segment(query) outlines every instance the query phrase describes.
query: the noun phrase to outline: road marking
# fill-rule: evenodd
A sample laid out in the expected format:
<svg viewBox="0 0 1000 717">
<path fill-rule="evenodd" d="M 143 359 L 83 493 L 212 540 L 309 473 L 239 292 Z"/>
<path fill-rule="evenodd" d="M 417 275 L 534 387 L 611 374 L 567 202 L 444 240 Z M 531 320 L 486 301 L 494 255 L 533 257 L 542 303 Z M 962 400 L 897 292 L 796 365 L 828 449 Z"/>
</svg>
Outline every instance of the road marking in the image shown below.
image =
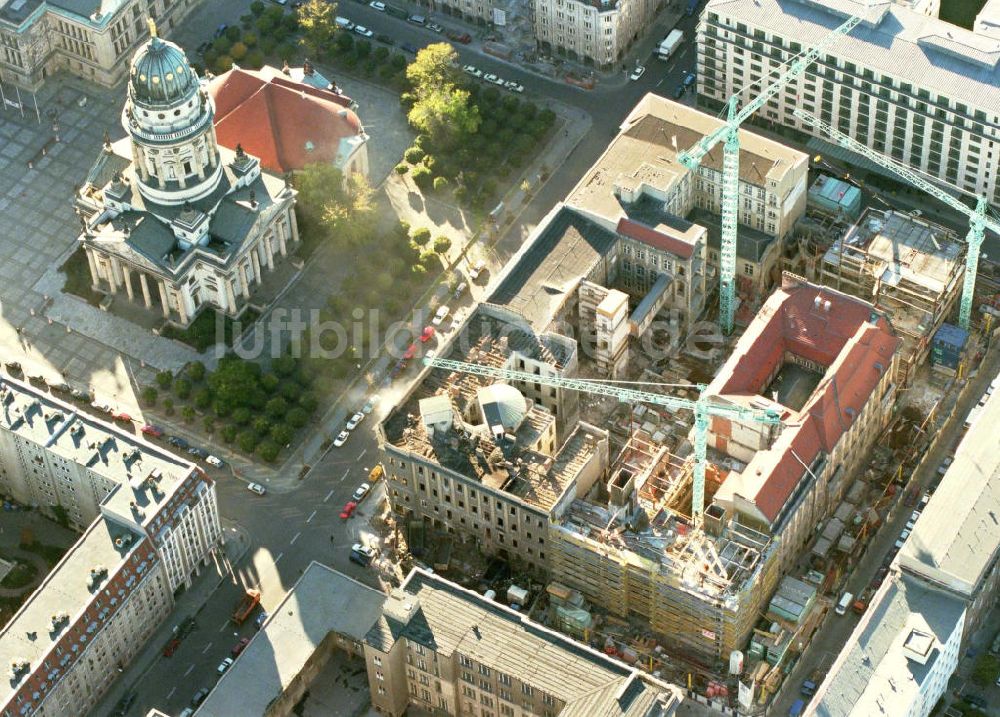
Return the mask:
<svg viewBox="0 0 1000 717">
<path fill-rule="evenodd" d="M 328 501 L 332 496 L 335 490 L 331 489 L 324 499 L 323 503 L 329 502 Z"/>
<path fill-rule="evenodd" d="M 363 458 L 367 451 L 367 448 L 364 448 L 360 454 L 359 453 L 358 460 L 364 459 Z"/>
<path fill-rule="evenodd" d="M 222 632 L 226 630 L 229 625 L 229 621 L 228 620 L 222 624 L 217 632 Z"/>
<path fill-rule="evenodd" d="M 283 551 L 281 554 L 280 552 L 276 558 L 275 558 L 274 562 L 275 566 L 280 560 L 283 556 Z"/>
<path fill-rule="evenodd" d="M 290 544 L 290 545 L 294 545 L 294 544 L 301 534 L 301 532 L 299 532 L 291 539 Z"/>
<path fill-rule="evenodd" d="M 349 468 L 347 469 L 346 469 L 343 475 L 340 480 L 341 482 L 345 480 L 350 470 Z"/>
<path fill-rule="evenodd" d="M 186 677 L 194 670 L 195 666 L 193 663 L 192 663 L 184 674 L 183 676 Z"/>
<path fill-rule="evenodd" d="M 305 522 L 308 524 L 315 517 L 316 513 L 315 509 L 310 515 Z"/>
<path fill-rule="evenodd" d="M 212 647 L 213 643 L 209 642 L 202 651 L 202 654 L 204 654 Z"/>
<path fill-rule="evenodd" d="M 176 686 L 175 685 L 169 692 L 165 699 L 168 700 L 171 698 L 176 691 Z"/>
</svg>

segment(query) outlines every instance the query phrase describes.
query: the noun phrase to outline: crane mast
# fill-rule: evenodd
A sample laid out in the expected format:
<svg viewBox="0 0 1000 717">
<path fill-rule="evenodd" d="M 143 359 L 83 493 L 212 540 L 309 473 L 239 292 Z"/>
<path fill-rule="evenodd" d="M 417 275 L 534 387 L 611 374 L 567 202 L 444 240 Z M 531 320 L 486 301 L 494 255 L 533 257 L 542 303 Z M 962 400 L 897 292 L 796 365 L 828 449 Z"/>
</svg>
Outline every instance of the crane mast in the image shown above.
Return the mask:
<svg viewBox="0 0 1000 717">
<path fill-rule="evenodd" d="M 814 47 L 793 61 L 789 68 L 755 98 L 737 111 L 738 94 L 731 96 L 728 102 L 727 118 L 725 124 L 703 138 L 691 148 L 678 154 L 679 161 L 691 171 L 696 171 L 703 158 L 718 142 L 723 141 L 723 161 L 720 256 L 720 326 L 727 336 L 733 329 L 735 306 L 735 285 L 739 200 L 739 126 L 780 92 L 790 82 L 802 74 L 830 44 L 849 32 L 861 22 L 861 17 L 853 16 L 829 33 Z"/>
<path fill-rule="evenodd" d="M 736 420 L 753 421 L 764 424 L 775 425 L 781 423 L 777 411 L 752 409 L 737 405 L 714 403 L 704 393 L 706 385 L 698 384 L 694 386 L 699 392 L 699 399 L 693 400 L 625 387 L 596 380 L 543 375 L 440 358 L 424 359 L 427 366 L 496 379 L 539 384 L 614 398 L 624 403 L 636 403 L 643 402 L 666 407 L 675 410 L 682 409 L 691 410 L 694 414 L 694 462 L 692 493 L 692 520 L 700 525 L 704 508 L 704 493 L 706 469 L 707 437 L 710 416 L 718 416 Z"/>
<path fill-rule="evenodd" d="M 959 318 L 959 322 L 963 329 L 969 330 L 981 247 L 985 238 L 986 228 L 1000 234 L 1000 224 L 987 216 L 988 203 L 985 195 L 978 195 L 976 208 L 972 209 L 958 199 L 927 180 L 912 169 L 867 147 L 818 118 L 800 109 L 796 109 L 792 114 L 828 135 L 844 147 L 893 172 L 896 176 L 968 217 L 970 226 L 966 239 L 967 249 Z"/>
</svg>

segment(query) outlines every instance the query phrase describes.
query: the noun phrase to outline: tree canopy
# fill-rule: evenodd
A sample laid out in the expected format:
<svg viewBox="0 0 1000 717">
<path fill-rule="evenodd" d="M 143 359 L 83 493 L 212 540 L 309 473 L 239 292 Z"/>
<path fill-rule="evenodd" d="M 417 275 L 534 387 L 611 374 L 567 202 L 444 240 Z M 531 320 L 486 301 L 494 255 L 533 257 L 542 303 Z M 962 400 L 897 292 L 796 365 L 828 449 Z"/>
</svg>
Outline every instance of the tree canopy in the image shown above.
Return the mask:
<svg viewBox="0 0 1000 717">
<path fill-rule="evenodd" d="M 449 146 L 461 138 L 476 132 L 480 123 L 479 109 L 471 100 L 470 93 L 458 87 L 459 73 L 457 66 L 457 54 L 452 46 L 446 43 L 434 43 L 417 52 L 416 58 L 407 69 L 407 77 L 412 86 L 415 100 L 408 114 L 409 121 L 418 130 L 427 134 L 436 146 Z"/>
<path fill-rule="evenodd" d="M 298 8 L 298 19 L 302 32 L 301 42 L 306 49 L 313 57 L 317 57 L 326 51 L 332 41 L 337 29 L 335 22 L 336 3 L 323 0 L 306 0 L 302 6 Z"/>
</svg>

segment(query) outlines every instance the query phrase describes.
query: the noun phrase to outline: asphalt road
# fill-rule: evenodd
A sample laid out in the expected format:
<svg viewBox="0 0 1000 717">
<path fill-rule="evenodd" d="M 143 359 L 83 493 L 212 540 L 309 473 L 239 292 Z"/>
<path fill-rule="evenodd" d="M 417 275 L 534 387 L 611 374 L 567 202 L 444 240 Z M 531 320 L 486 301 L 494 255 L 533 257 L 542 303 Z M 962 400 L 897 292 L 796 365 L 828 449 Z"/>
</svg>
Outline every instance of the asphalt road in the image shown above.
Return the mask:
<svg viewBox="0 0 1000 717">
<path fill-rule="evenodd" d="M 127 715 L 144 715 L 152 706 L 177 715 L 200 688 L 212 686 L 217 678 L 216 668 L 240 638 L 254 635 L 253 619 L 238 627 L 230 619 L 231 610 L 247 586 L 261 590 L 263 609 L 273 609 L 311 561 L 317 560 L 370 584 L 378 584 L 373 570 L 348 562 L 349 551 L 366 521 L 364 515 L 341 521 L 338 514 L 377 459 L 377 446 L 373 430 L 378 414 L 373 414 L 354 432 L 345 447 L 331 449 L 302 483 L 289 492 L 271 492 L 261 498 L 247 492 L 245 482 L 228 474 L 218 479 L 217 487 L 220 513 L 246 530 L 251 537 L 251 548 L 233 568 L 233 573 L 198 611 L 197 625 L 170 658 L 160 656 L 133 688 L 139 695 Z M 694 68 L 693 18 L 684 18 L 680 26 L 687 31 L 687 41 L 669 62 L 645 58 L 646 73 L 637 81 L 613 80 L 590 92 L 527 71 L 518 66 L 480 53 L 473 47 L 457 46 L 461 62 L 524 84 L 526 97 L 545 105 L 547 98 L 586 110 L 594 118 L 590 131 L 560 167 L 553 169 L 551 178 L 526 209 L 523 218 L 534 224 L 571 189 L 616 133 L 623 118 L 643 95 L 650 91 L 669 97 L 686 72 Z M 342 1 L 337 13 L 380 34 L 392 35 L 397 46 L 408 42 L 418 47 L 444 39 L 441 35 L 372 9 L 363 3 Z M 220 23 L 236 24 L 249 5 L 248 0 L 221 0 L 203 5 L 173 37 L 190 49 L 209 38 Z M 521 238 L 511 236 L 501 241 L 501 261 L 516 250 Z M 120 691 L 115 689 L 92 714 L 109 715 Z M 382 495 L 376 491 L 361 508 L 369 513 Z M 436 18 L 447 27 L 466 29 L 448 18 Z M 164 645 L 151 643 L 146 650 L 159 653 Z M 172 615 L 168 623 L 179 622 L 184 615 Z M 657 38 L 650 36 L 645 44 L 651 46 Z M 411 368 L 407 377 L 412 379 L 416 370 Z M 217 579 L 210 574 L 199 579 Z"/>
</svg>

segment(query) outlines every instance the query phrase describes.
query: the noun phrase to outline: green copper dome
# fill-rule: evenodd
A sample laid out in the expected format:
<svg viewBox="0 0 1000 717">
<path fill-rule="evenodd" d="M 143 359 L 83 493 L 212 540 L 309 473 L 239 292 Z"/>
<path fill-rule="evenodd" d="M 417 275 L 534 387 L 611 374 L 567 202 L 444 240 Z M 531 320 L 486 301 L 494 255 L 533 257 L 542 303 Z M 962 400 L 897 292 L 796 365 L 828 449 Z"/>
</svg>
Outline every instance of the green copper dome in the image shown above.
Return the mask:
<svg viewBox="0 0 1000 717">
<path fill-rule="evenodd" d="M 162 104 L 169 104 L 184 98 L 194 91 L 197 86 L 197 79 L 182 50 L 176 45 L 153 36 L 149 41 L 138 50 L 132 62 L 130 80 L 134 99 L 141 103 Z"/>
</svg>

